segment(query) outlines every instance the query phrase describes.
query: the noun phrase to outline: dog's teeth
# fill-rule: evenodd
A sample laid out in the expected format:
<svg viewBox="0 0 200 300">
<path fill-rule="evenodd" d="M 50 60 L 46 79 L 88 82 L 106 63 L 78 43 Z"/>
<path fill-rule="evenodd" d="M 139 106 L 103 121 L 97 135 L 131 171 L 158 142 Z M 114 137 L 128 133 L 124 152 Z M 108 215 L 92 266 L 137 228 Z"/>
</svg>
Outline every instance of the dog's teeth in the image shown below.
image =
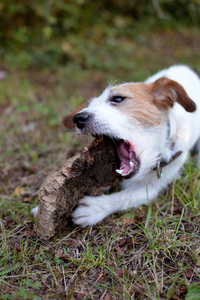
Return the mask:
<svg viewBox="0 0 200 300">
<path fill-rule="evenodd" d="M 129 163 L 131 168 L 135 167 L 134 166 L 134 164 L 131 160 L 130 163 Z"/>
<path fill-rule="evenodd" d="M 124 170 L 116 169 L 116 172 L 121 175 L 122 175 L 123 171 Z"/>
</svg>

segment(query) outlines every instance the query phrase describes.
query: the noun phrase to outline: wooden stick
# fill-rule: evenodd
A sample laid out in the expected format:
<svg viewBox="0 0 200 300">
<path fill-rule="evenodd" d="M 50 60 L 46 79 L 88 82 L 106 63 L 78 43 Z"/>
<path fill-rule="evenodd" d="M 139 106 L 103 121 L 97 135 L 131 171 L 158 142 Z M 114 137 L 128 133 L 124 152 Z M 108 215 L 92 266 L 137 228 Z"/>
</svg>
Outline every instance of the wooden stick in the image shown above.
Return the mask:
<svg viewBox="0 0 200 300">
<path fill-rule="evenodd" d="M 118 184 L 122 177 L 114 171 L 119 167 L 119 160 L 114 142 L 108 138 L 94 140 L 88 147 L 83 148 L 80 153 L 70 159 L 62 166 L 60 170 L 49 175 L 39 191 L 39 204 L 37 218 L 38 234 L 43 239 L 48 239 L 62 232 L 67 225 L 71 214 L 78 204 L 79 200 L 86 195 L 96 196 L 102 194 L 106 187 Z"/>
</svg>

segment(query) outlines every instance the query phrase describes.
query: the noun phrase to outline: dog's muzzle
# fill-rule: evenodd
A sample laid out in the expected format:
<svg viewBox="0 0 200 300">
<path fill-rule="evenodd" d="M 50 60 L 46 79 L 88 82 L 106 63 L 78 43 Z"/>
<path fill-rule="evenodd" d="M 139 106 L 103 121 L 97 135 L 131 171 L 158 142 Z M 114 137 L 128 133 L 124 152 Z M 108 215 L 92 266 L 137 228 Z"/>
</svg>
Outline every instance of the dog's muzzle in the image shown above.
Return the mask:
<svg viewBox="0 0 200 300">
<path fill-rule="evenodd" d="M 120 174 L 124 179 L 128 179 L 130 178 L 138 172 L 140 168 L 140 158 L 136 156 L 135 150 L 133 145 L 129 142 L 125 140 L 114 138 L 112 136 L 108 135 L 113 141 L 116 147 L 118 156 L 120 163 L 120 168 L 115 171 Z M 103 138 L 104 134 L 100 129 L 101 127 L 97 124 L 94 121 L 93 115 L 87 112 L 88 111 L 83 111 L 78 113 L 73 117 L 73 121 L 81 132 L 85 134 L 90 134 L 94 136 L 96 138 L 101 136 Z"/>
<path fill-rule="evenodd" d="M 86 125 L 87 121 L 89 120 L 90 114 L 86 112 L 84 112 L 76 114 L 73 118 L 73 121 L 79 129 L 83 129 Z"/>
</svg>

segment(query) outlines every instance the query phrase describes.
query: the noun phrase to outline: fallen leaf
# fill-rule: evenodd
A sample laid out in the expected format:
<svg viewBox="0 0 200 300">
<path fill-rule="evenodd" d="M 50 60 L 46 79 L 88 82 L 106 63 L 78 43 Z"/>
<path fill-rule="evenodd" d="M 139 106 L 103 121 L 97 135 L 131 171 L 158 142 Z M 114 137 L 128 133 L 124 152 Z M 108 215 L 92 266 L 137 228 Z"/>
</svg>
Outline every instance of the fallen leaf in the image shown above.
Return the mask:
<svg viewBox="0 0 200 300">
<path fill-rule="evenodd" d="M 104 282 L 104 280 L 107 276 L 106 275 L 102 273 L 98 273 L 96 277 L 97 278 L 97 282 L 100 282 L 100 284 L 103 280 Z"/>
<path fill-rule="evenodd" d="M 179 295 L 178 297 L 175 292 L 171 297 L 170 299 L 174 300 L 179 299 Z"/>
<path fill-rule="evenodd" d="M 116 247 L 115 249 L 117 253 L 123 255 L 124 253 L 124 252 L 120 247 Z"/>
<path fill-rule="evenodd" d="M 123 278 L 123 273 L 124 275 L 123 269 L 118 269 L 120 270 L 117 270 L 116 274 L 119 278 Z"/>
<path fill-rule="evenodd" d="M 180 236 L 179 239 L 181 242 L 186 242 L 187 238 L 186 239 L 186 234 L 184 234 Z"/>
<path fill-rule="evenodd" d="M 126 244 L 126 239 L 124 238 L 123 237 L 120 241 L 119 247 L 120 245 L 120 247 L 124 246 L 125 242 Z"/>
<path fill-rule="evenodd" d="M 21 241 L 19 240 L 14 240 L 16 241 L 12 241 L 10 245 L 11 245 L 12 248 L 15 248 L 16 251 L 19 252 L 22 250 L 21 245 Z"/>
<path fill-rule="evenodd" d="M 186 279 L 187 278 L 191 279 L 194 273 L 192 270 L 188 269 L 186 269 L 185 272 Z"/>
<path fill-rule="evenodd" d="M 107 293 L 104 298 L 104 300 L 111 300 L 111 295 L 108 293 Z"/>
<path fill-rule="evenodd" d="M 18 197 L 16 198 L 20 198 L 23 194 L 24 190 L 25 189 L 19 186 L 17 186 L 13 192 L 13 194 L 11 195 Z"/>
<path fill-rule="evenodd" d="M 81 300 L 85 298 L 86 294 L 81 292 L 76 292 L 74 295 L 75 299 L 77 300 Z"/>
<path fill-rule="evenodd" d="M 32 237 L 36 237 L 36 233 L 33 231 L 27 231 L 27 234 Z"/>
<path fill-rule="evenodd" d="M 128 226 L 135 223 L 135 219 L 133 218 L 127 219 L 129 218 L 122 218 L 122 222 L 124 226 Z"/>
<path fill-rule="evenodd" d="M 178 289 L 180 290 L 180 295 L 183 294 L 185 294 L 187 290 L 186 286 L 182 286 Z"/>
<path fill-rule="evenodd" d="M 74 296 L 76 300 L 81 300 L 87 298 L 85 297 L 89 295 L 89 290 L 85 289 L 84 290 L 80 292 L 76 292 L 75 291 Z"/>
</svg>

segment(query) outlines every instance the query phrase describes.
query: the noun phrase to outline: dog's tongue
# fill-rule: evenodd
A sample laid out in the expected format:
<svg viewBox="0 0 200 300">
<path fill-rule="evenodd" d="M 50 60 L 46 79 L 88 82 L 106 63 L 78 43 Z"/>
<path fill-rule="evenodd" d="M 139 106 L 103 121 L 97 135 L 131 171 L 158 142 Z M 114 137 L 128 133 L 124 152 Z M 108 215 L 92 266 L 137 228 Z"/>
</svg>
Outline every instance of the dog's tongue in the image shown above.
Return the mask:
<svg viewBox="0 0 200 300">
<path fill-rule="evenodd" d="M 120 160 L 120 167 L 119 171 L 117 168 L 116 172 L 123 176 L 126 180 L 127 179 L 131 177 L 139 170 L 140 164 L 140 160 L 136 158 L 136 156 L 134 146 L 127 142 L 125 142 L 121 140 L 118 144 L 117 146 L 117 150 L 118 156 Z"/>
</svg>

